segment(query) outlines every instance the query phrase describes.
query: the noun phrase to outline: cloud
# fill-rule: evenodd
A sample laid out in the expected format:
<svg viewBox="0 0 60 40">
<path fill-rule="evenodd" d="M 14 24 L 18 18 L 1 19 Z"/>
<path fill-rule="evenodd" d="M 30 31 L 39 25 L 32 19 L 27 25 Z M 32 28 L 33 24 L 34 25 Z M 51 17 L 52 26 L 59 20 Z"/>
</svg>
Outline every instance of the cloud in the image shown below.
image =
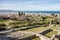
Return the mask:
<svg viewBox="0 0 60 40">
<path fill-rule="evenodd" d="M 0 9 L 4 9 L 13 10 L 60 10 L 60 2 L 59 4 L 60 1 L 58 0 L 16 0 L 18 1 L 14 0 L 4 0 L 6 1 L 2 0 L 4 1 L 0 1 Z"/>
</svg>

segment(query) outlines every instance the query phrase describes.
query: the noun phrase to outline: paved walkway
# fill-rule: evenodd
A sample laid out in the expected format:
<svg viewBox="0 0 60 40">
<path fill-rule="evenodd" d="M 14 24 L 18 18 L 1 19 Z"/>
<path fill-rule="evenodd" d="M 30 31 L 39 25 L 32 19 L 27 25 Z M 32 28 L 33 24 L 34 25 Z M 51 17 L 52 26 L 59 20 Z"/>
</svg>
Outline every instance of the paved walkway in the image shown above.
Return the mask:
<svg viewBox="0 0 60 40">
<path fill-rule="evenodd" d="M 51 39 L 47 37 L 40 34 L 38 34 L 39 38 L 42 40 L 51 40 Z"/>
<path fill-rule="evenodd" d="M 32 32 L 20 31 L 19 32 L 28 34 L 32 34 L 38 36 L 41 40 L 45 39 L 46 40 L 50 40 L 48 37 L 44 36 L 41 34 Z M 10 30 L 9 30 L 10 33 L 12 31 Z M 4 31 L 6 32 L 9 33 L 7 32 L 9 31 Z M 3 31 L 2 33 L 4 33 Z"/>
<path fill-rule="evenodd" d="M 40 36 L 38 37 L 42 40 L 49 40 L 51 39 L 41 34 L 40 33 L 44 32 L 42 31 L 38 33 L 30 32 L 23 31 L 19 31 L 22 33 L 32 34 L 38 36 Z M 8 33 L 13 31 L 13 30 L 17 31 L 15 30 L 20 30 L 22 28 L 18 28 L 9 30 L 3 31 L 0 32 L 1 33 Z M 49 29 L 51 28 L 49 28 L 45 30 L 43 31 L 45 31 Z M 24 28 L 26 28 L 25 26 Z"/>
</svg>

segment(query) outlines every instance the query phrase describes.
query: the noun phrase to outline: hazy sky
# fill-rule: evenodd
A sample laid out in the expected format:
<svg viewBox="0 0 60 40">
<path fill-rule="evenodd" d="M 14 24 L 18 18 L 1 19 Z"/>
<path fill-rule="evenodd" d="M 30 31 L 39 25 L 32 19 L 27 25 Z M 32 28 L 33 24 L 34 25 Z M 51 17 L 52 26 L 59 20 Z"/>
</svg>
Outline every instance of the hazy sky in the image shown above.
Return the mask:
<svg viewBox="0 0 60 40">
<path fill-rule="evenodd" d="M 28 10 L 33 11 L 40 11 L 38 10 L 43 11 L 60 11 L 60 0 L 0 0 L 0 10 L 14 10 L 27 11 L 27 10 L 30 11 Z"/>
</svg>

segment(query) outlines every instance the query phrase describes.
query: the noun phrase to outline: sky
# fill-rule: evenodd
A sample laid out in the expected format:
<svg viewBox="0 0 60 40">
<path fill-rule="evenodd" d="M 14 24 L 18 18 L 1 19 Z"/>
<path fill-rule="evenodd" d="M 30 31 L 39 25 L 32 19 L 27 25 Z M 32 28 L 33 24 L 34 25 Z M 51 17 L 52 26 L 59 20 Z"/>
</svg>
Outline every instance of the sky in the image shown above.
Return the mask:
<svg viewBox="0 0 60 40">
<path fill-rule="evenodd" d="M 25 11 L 60 11 L 60 0 L 0 0 L 0 10 L 12 10 Z"/>
</svg>

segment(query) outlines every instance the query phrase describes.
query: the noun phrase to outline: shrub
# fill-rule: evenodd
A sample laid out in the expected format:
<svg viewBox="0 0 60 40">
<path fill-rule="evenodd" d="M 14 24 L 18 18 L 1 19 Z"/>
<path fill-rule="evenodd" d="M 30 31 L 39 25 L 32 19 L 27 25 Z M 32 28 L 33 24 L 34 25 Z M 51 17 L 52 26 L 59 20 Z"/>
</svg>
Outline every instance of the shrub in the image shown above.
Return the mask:
<svg viewBox="0 0 60 40">
<path fill-rule="evenodd" d="M 13 22 L 9 24 L 11 25 L 14 24 L 12 25 L 21 24 L 20 22 L 19 22 Z"/>
<path fill-rule="evenodd" d="M 20 28 L 20 26 L 14 26 L 11 28 Z"/>
<path fill-rule="evenodd" d="M 0 28 L 0 31 L 6 30 L 6 28 Z"/>
<path fill-rule="evenodd" d="M 0 26 L 6 26 L 6 24 L 2 23 L 0 23 Z"/>
</svg>

